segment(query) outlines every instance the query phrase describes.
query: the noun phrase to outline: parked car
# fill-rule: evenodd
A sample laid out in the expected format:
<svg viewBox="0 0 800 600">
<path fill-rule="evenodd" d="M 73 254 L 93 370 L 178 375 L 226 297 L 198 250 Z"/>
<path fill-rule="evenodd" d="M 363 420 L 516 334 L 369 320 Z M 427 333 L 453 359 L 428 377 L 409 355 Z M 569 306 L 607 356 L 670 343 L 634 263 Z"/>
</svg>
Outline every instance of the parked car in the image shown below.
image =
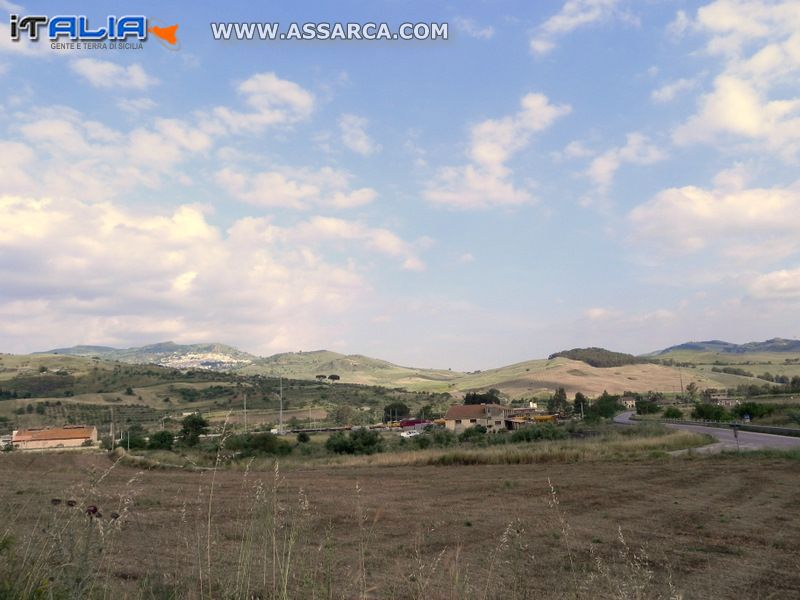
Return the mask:
<svg viewBox="0 0 800 600">
<path fill-rule="evenodd" d="M 420 435 L 420 432 L 416 430 L 412 430 L 408 431 L 404 431 L 400 433 L 401 437 L 406 438 L 410 438 L 415 437 Z"/>
</svg>

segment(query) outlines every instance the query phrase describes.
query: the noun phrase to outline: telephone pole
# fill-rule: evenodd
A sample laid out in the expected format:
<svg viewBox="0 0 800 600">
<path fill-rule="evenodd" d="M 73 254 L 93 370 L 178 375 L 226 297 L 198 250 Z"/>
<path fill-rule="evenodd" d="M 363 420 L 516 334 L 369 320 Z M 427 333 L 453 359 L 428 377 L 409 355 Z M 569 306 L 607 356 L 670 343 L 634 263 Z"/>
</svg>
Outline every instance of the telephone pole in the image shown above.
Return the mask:
<svg viewBox="0 0 800 600">
<path fill-rule="evenodd" d="M 282 381 L 282 377 L 279 376 L 280 399 L 279 418 L 279 429 L 278 427 L 279 434 L 283 434 L 283 402 Z"/>
<path fill-rule="evenodd" d="M 246 435 L 247 433 L 247 394 L 245 391 L 244 396 L 244 431 Z"/>
</svg>

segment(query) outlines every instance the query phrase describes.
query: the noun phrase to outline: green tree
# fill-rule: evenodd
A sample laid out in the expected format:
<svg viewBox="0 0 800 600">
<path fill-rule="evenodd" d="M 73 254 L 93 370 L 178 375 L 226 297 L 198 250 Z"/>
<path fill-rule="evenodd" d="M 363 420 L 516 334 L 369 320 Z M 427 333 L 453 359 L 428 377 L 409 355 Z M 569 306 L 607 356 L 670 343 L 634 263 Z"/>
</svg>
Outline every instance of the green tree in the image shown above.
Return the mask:
<svg viewBox="0 0 800 600">
<path fill-rule="evenodd" d="M 500 394 L 499 390 L 493 388 L 484 393 L 474 392 L 469 392 L 465 395 L 464 402 L 465 405 L 494 404 L 500 404 Z"/>
<path fill-rule="evenodd" d="M 681 410 L 675 407 L 666 407 L 663 412 L 663 417 L 667 419 L 683 419 L 683 414 Z"/>
<path fill-rule="evenodd" d="M 694 382 L 690 382 L 686 387 L 686 392 L 689 396 L 690 400 L 694 401 L 696 399 L 698 392 L 698 385 Z"/>
<path fill-rule="evenodd" d="M 576 392 L 573 404 L 574 412 L 583 416 L 587 413 L 590 405 L 588 398 L 581 392 Z"/>
<path fill-rule="evenodd" d="M 174 442 L 174 436 L 170 431 L 162 430 L 151 435 L 149 439 L 148 448 L 154 450 L 172 450 Z"/>
<path fill-rule="evenodd" d="M 197 444 L 199 440 L 199 436 L 205 433 L 208 427 L 208 423 L 200 414 L 194 414 L 186 416 L 182 421 L 181 436 L 184 445 L 193 446 Z"/>
<path fill-rule="evenodd" d="M 147 443 L 144 436 L 145 432 L 142 426 L 138 424 L 134 424 L 129 426 L 123 437 L 121 444 L 119 444 L 131 449 L 141 449 L 146 447 Z"/>
<path fill-rule="evenodd" d="M 624 406 L 619 403 L 619 396 L 609 394 L 604 390 L 603 394 L 592 403 L 587 418 L 590 420 L 597 420 L 601 418 L 612 418 L 618 412 L 624 410 Z"/>
<path fill-rule="evenodd" d="M 731 420 L 732 416 L 726 409 L 721 406 L 710 404 L 701 403 L 695 405 L 692 411 L 692 417 L 696 419 L 716 421 L 727 421 Z"/>
<path fill-rule="evenodd" d="M 567 409 L 567 396 L 564 388 L 560 386 L 547 402 L 548 411 L 552 414 L 566 413 Z"/>
</svg>

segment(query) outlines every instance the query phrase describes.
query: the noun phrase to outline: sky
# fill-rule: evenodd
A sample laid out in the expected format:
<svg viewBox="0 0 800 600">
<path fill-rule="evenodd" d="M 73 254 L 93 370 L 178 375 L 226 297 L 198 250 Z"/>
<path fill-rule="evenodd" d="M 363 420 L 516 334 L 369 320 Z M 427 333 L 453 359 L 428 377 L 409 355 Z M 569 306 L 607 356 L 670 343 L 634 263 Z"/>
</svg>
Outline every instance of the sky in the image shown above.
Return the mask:
<svg viewBox="0 0 800 600">
<path fill-rule="evenodd" d="M 689 340 L 714 339 L 741 342 L 800 334 L 800 0 L 744 0 L 386 1 L 192 3 L 191 8 L 155 2 L 44 2 L 23 6 L 0 0 L 0 352 L 28 352 L 82 343 L 125 347 L 168 340 L 182 343 L 223 342 L 257 354 L 319 349 L 364 354 L 407 365 L 473 370 L 536 358 L 567 348 L 592 345 L 639 354 Z M 177 51 L 151 36 L 139 49 L 52 49 L 48 40 L 11 42 L 8 14 L 68 14 L 72 11 L 100 24 L 109 15 L 143 14 L 154 23 L 179 26 Z M 327 40 L 224 41 L 212 39 L 210 22 L 292 22 L 448 23 L 450 39 L 405 41 Z"/>
</svg>

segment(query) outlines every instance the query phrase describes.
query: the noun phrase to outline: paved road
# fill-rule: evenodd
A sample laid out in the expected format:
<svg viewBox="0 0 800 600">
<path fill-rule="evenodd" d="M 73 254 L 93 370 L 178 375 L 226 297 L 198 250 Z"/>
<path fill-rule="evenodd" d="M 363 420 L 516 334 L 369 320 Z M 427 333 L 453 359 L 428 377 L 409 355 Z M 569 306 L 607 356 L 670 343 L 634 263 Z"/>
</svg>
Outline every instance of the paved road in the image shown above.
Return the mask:
<svg viewBox="0 0 800 600">
<path fill-rule="evenodd" d="M 783 449 L 800 448 L 800 437 L 794 437 L 743 431 L 739 431 L 738 436 L 739 447 L 743 450 L 755 450 L 771 448 Z M 731 428 L 719 428 L 694 425 L 669 423 L 667 427 L 708 434 L 715 438 L 718 442 L 697 450 L 705 452 L 718 452 L 722 450 L 737 450 L 737 441 Z M 640 423 L 631 419 L 633 412 L 624 412 L 614 418 L 614 423 L 629 425 Z"/>
</svg>

